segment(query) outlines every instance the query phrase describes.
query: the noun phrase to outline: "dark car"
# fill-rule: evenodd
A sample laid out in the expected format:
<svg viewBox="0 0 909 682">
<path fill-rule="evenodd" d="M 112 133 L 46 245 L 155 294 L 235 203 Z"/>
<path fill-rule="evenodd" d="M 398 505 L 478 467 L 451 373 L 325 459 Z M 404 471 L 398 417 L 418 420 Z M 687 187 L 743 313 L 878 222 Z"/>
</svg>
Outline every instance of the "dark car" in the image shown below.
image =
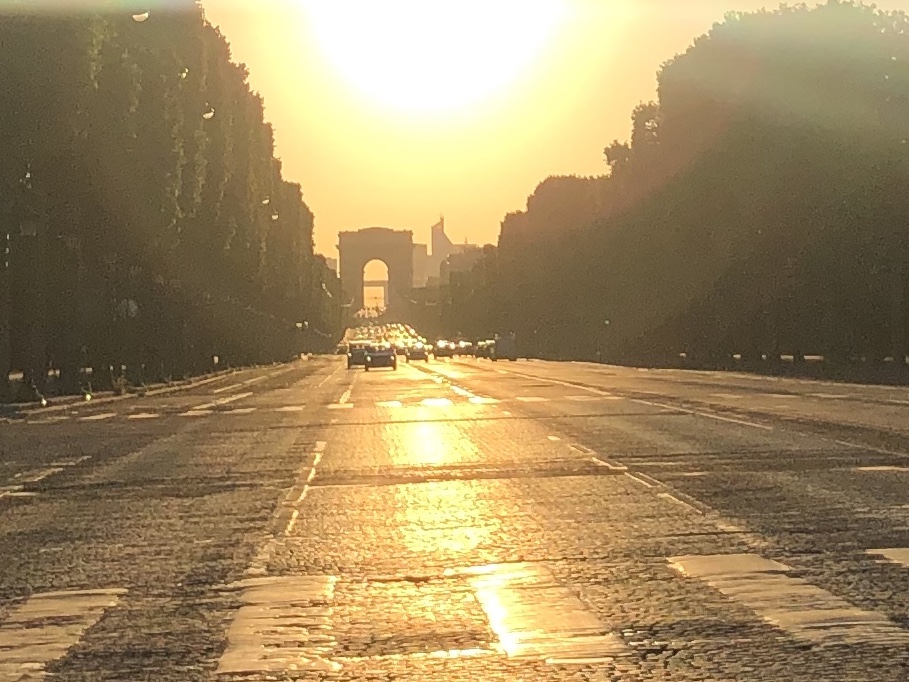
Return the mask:
<svg viewBox="0 0 909 682">
<path fill-rule="evenodd" d="M 428 347 L 422 343 L 417 343 L 408 348 L 407 357 L 408 361 L 417 360 L 429 361 L 429 354 Z"/>
<path fill-rule="evenodd" d="M 437 358 L 446 357 L 454 357 L 456 345 L 449 341 L 442 339 L 437 342 L 435 346 L 435 351 L 434 353 Z"/>
<path fill-rule="evenodd" d="M 366 371 L 376 367 L 389 367 L 395 371 L 397 368 L 397 357 L 395 348 L 389 344 L 381 344 L 369 348 L 366 357 L 364 365 Z"/>
<path fill-rule="evenodd" d="M 347 368 L 350 369 L 355 366 L 365 366 L 366 362 L 367 354 L 370 349 L 369 344 L 363 343 L 351 343 L 347 353 Z"/>
</svg>

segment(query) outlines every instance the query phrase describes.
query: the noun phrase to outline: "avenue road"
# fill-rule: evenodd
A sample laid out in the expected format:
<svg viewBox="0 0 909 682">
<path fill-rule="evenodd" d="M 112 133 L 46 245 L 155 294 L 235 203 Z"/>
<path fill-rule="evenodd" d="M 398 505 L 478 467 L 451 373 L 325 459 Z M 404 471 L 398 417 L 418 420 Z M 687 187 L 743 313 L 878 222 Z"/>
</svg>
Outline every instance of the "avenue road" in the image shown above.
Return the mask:
<svg viewBox="0 0 909 682">
<path fill-rule="evenodd" d="M 343 358 L 319 357 L 293 364 L 241 371 L 175 392 L 29 412 L 0 422 L 0 682 L 354 680 L 361 681 L 784 680 L 909 680 L 909 389 L 845 385 L 720 373 L 644 370 L 585 364 L 463 359 L 400 364 L 397 371 L 346 370 Z"/>
</svg>

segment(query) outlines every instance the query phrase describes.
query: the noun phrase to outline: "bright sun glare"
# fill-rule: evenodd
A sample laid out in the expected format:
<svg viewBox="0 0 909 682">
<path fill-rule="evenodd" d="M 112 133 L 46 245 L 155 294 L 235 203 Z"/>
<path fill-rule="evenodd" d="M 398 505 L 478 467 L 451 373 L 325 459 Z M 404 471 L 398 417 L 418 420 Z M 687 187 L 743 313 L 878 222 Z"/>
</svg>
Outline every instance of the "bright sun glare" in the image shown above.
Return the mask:
<svg viewBox="0 0 909 682">
<path fill-rule="evenodd" d="M 466 110 L 479 103 L 500 94 L 526 73 L 557 31 L 566 13 L 565 0 L 370 0 L 302 0 L 301 4 L 319 48 L 347 82 L 377 104 L 405 114 L 453 113 Z"/>
</svg>

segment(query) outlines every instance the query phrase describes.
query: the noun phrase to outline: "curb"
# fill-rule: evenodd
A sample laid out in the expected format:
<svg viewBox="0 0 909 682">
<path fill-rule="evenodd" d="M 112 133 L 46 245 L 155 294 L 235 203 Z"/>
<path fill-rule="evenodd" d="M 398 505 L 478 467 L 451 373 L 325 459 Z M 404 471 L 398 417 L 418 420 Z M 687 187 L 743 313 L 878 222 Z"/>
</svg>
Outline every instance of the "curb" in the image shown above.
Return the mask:
<svg viewBox="0 0 909 682">
<path fill-rule="evenodd" d="M 63 396 L 48 401 L 48 405 L 42 407 L 35 403 L 0 405 L 0 418 L 15 418 L 26 414 L 39 413 L 50 413 L 65 410 L 78 405 L 92 405 L 113 403 L 148 396 L 163 395 L 202 386 L 235 373 L 255 368 L 250 367 L 237 369 L 225 370 L 213 375 L 207 375 L 197 380 L 191 379 L 172 385 L 164 386 L 143 392 L 135 392 L 122 395 L 114 395 L 109 392 L 105 392 L 87 401 L 77 396 Z"/>
</svg>

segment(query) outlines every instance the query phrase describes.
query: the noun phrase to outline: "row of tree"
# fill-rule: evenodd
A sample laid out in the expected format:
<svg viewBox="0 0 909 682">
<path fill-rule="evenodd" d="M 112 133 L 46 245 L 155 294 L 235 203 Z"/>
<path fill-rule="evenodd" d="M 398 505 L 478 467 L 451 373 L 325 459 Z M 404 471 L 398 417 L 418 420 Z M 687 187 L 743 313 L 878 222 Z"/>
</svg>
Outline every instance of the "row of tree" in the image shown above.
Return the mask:
<svg viewBox="0 0 909 682">
<path fill-rule="evenodd" d="M 298 185 L 285 181 L 275 152 L 273 129 L 264 119 L 262 97 L 250 90 L 245 66 L 232 61 L 228 43 L 193 0 L 175 0 L 149 12 L 131 13 L 113 0 L 93 13 L 29 12 L 8 8 L 0 17 L 0 159 L 0 392 L 7 388 L 10 371 L 22 370 L 26 384 L 42 391 L 49 369 L 57 369 L 64 390 L 86 388 L 82 369 L 89 366 L 94 387 L 110 384 L 124 371 L 130 381 L 141 382 L 210 370 L 215 365 L 284 361 L 299 352 L 306 341 L 333 337 L 340 323 L 336 277 L 313 252 L 313 218 Z"/>
<path fill-rule="evenodd" d="M 658 101 L 641 105 L 633 111 L 631 141 L 611 143 L 605 150 L 608 173 L 598 178 L 552 177 L 539 185 L 524 210 L 504 217 L 497 249 L 449 288 L 449 329 L 482 336 L 498 329 L 514 329 L 530 351 L 554 357 L 603 358 L 607 360 L 665 362 L 685 356 L 702 364 L 723 365 L 736 356 L 747 359 L 815 354 L 838 361 L 893 358 L 902 365 L 907 355 L 909 218 L 909 16 L 832 0 L 825 5 L 730 15 L 658 72 Z"/>
</svg>

